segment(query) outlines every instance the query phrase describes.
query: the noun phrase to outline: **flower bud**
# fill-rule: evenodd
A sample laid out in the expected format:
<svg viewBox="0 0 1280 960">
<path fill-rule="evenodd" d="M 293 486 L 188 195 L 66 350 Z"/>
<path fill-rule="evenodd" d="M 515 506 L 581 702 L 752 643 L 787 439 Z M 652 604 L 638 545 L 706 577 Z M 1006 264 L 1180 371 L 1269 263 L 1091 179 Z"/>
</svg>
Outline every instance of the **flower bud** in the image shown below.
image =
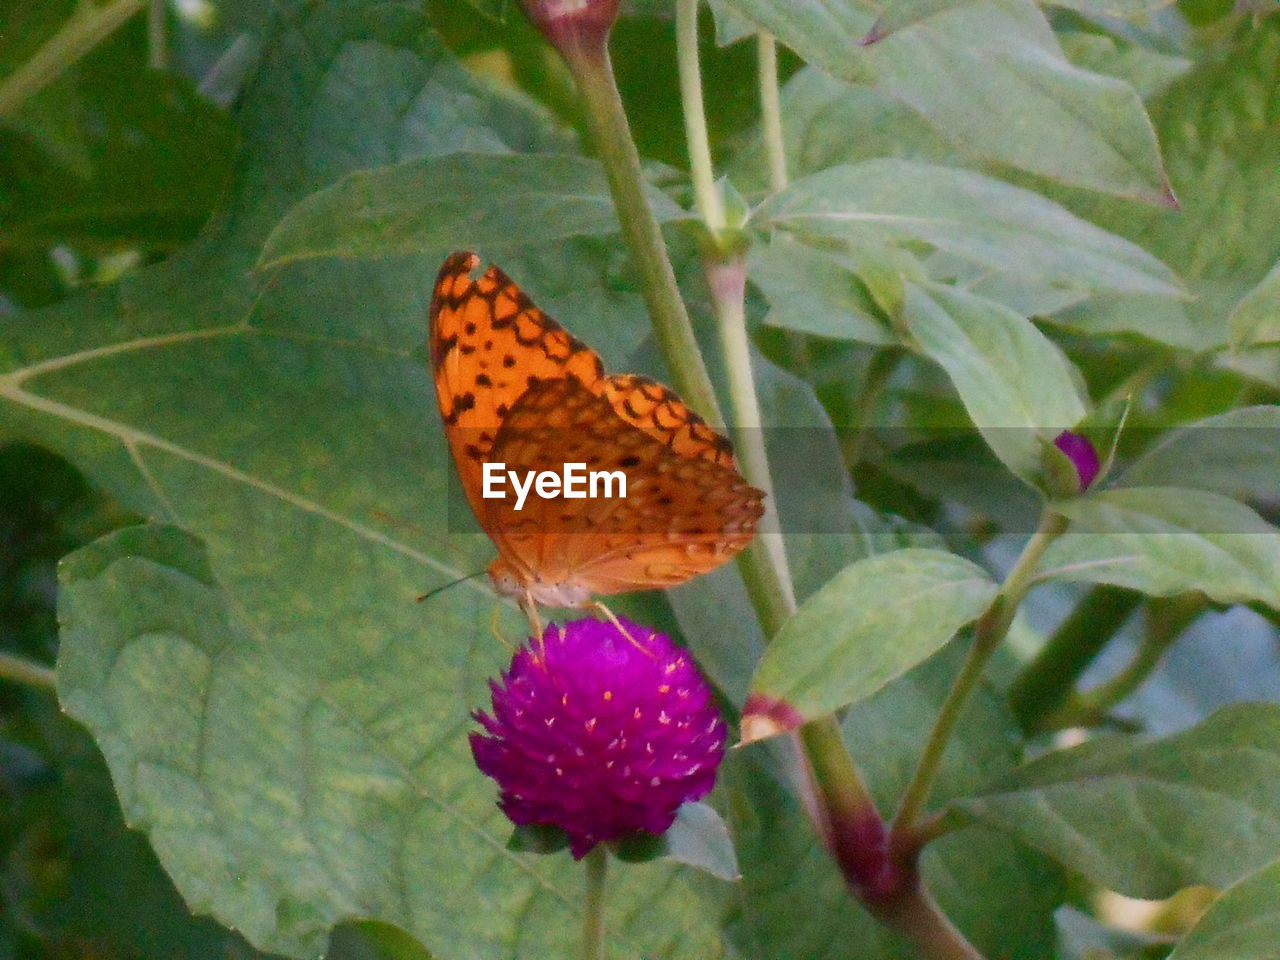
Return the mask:
<svg viewBox="0 0 1280 960">
<path fill-rule="evenodd" d="M 1054 440 L 1054 446 L 1070 460 L 1075 469 L 1079 486 L 1079 492 L 1085 492 L 1092 484 L 1100 471 L 1100 462 L 1099 457 L 1092 443 L 1082 434 L 1064 430 Z"/>
<path fill-rule="evenodd" d="M 571 64 L 581 55 L 604 52 L 610 32 L 618 14 L 620 0 L 521 0 L 521 6 L 537 28 L 547 39 Z"/>
<path fill-rule="evenodd" d="M 621 619 L 628 636 L 609 623 L 587 618 L 560 626 L 549 624 L 540 641 L 532 639 L 517 651 L 500 681 L 490 681 L 493 714 L 473 713 L 485 731 L 471 734 L 470 741 L 477 767 L 500 785 L 500 807 L 514 824 L 558 827 L 567 835 L 573 857 L 581 859 L 598 843 L 616 841 L 640 831 L 660 835 L 670 827 L 681 804 L 704 797 L 712 788 L 725 745 L 726 728 L 711 700 L 711 692 L 689 656 L 664 635 Z"/>
</svg>

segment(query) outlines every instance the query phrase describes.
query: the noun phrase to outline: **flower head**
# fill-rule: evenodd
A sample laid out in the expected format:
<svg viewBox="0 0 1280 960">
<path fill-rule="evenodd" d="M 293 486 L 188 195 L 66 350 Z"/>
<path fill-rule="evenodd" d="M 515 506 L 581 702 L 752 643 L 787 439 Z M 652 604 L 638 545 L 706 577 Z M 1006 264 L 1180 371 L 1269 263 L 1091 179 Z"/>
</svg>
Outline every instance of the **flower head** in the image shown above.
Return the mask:
<svg viewBox="0 0 1280 960">
<path fill-rule="evenodd" d="M 603 50 L 618 14 L 620 0 L 521 0 L 521 5 L 535 26 L 570 63 L 581 54 L 597 55 Z"/>
<path fill-rule="evenodd" d="M 672 824 L 680 804 L 703 797 L 711 790 L 724 749 L 726 730 L 705 683 L 688 654 L 662 634 L 621 619 L 633 642 L 612 624 L 584 618 L 564 625 L 549 624 L 540 642 L 533 640 L 517 651 L 500 681 L 490 681 L 493 716 L 478 711 L 473 715 L 485 730 L 471 734 L 470 741 L 477 767 L 500 785 L 502 810 L 516 825 L 553 825 L 566 832 L 574 858 L 584 857 L 597 843 L 614 841 L 639 830 L 660 835 Z"/>
<path fill-rule="evenodd" d="M 1080 492 L 1086 491 L 1096 478 L 1100 470 L 1100 460 L 1092 443 L 1082 434 L 1064 430 L 1054 439 L 1054 445 L 1072 462 L 1077 474 Z"/>
</svg>

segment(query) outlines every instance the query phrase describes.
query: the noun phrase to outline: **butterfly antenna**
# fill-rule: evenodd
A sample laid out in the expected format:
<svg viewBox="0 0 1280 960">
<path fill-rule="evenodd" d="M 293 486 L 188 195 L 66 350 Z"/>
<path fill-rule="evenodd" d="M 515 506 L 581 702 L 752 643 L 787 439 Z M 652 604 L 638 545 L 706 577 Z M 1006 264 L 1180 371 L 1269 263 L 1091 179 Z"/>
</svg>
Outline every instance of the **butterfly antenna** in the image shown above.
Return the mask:
<svg viewBox="0 0 1280 960">
<path fill-rule="evenodd" d="M 626 628 L 606 605 L 598 601 L 591 601 L 587 608 L 599 614 L 610 623 L 633 645 L 652 658 L 656 659 L 656 654 L 647 646 L 639 642 Z"/>
<path fill-rule="evenodd" d="M 435 588 L 416 598 L 416 603 L 423 603 L 446 590 L 466 581 L 480 576 L 486 572 L 482 570 L 472 574 L 466 575 L 443 585 Z"/>
</svg>

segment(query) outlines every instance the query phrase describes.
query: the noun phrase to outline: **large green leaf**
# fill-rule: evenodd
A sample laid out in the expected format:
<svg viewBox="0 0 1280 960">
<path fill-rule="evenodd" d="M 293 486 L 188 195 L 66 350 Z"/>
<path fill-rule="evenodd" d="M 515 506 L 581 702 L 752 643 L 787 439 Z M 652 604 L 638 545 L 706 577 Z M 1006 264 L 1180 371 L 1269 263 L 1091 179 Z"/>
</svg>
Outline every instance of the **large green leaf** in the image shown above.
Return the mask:
<svg viewBox="0 0 1280 960">
<path fill-rule="evenodd" d="M 1184 305 L 1167 301 L 1142 304 L 1120 300 L 1105 308 L 1093 302 L 1079 316 L 1062 318 L 1088 332 L 1140 324 L 1145 336 L 1164 341 L 1166 328 L 1189 328 L 1198 335 L 1190 341 L 1184 332 L 1169 342 L 1207 347 L 1227 344 L 1232 333 L 1224 321 L 1236 304 L 1273 268 L 1280 251 L 1280 191 L 1274 190 L 1275 170 L 1280 168 L 1280 99 L 1274 95 L 1280 76 L 1280 19 L 1241 17 L 1232 29 L 1235 36 L 1170 86 L 1151 105 L 1152 119 L 1160 135 L 1169 175 L 1182 209 L 1175 211 L 1127 201 L 1105 200 L 1082 194 L 1055 194 L 1073 210 L 1103 227 L 1142 245 L 1180 273 L 1196 298 Z M 1133 316 L 1140 308 L 1147 316 Z"/>
<path fill-rule="evenodd" d="M 1074 290 L 1180 295 L 1176 279 L 1170 270 L 1141 249 L 1078 218 L 1043 197 L 972 172 L 907 161 L 880 159 L 832 168 L 801 179 L 766 201 L 754 215 L 756 223 L 803 233 L 860 241 L 918 240 L 992 270 L 1049 282 Z"/>
<path fill-rule="evenodd" d="M 725 0 L 725 6 L 778 37 L 807 61 L 846 81 L 869 84 L 912 107 L 953 143 L 973 153 L 1080 186 L 1155 201 L 1165 200 L 1167 189 L 1154 135 L 1137 94 L 1124 82 L 1076 68 L 1066 60 L 1041 12 L 1028 0 L 976 0 L 917 23 L 866 49 L 857 46 L 873 24 L 874 14 L 851 0 Z M 1020 118 L 1016 125 L 1005 121 L 1010 115 Z"/>
<path fill-rule="evenodd" d="M 1246 704 L 1223 709 L 1190 731 L 1157 741 L 1118 736 L 1102 738 L 1073 749 L 1050 754 L 1023 767 L 993 790 L 952 803 L 958 813 L 1008 832 L 1097 882 L 1132 896 L 1161 899 L 1190 884 L 1226 886 L 1275 859 L 1280 851 L 1280 704 Z"/>
<path fill-rule="evenodd" d="M 313 257 L 373 257 L 438 250 L 452 246 L 461 248 L 534 246 L 569 237 L 615 233 L 620 229 L 603 169 L 595 160 L 566 154 L 514 155 L 463 152 L 349 174 L 333 186 L 310 195 L 291 209 L 267 239 L 260 262 L 264 268 Z M 650 206 L 659 220 L 671 220 L 686 215 L 666 195 L 655 189 L 649 191 Z"/>
<path fill-rule="evenodd" d="M 906 549 L 853 562 L 799 607 L 769 645 L 756 673 L 743 718 L 744 737 L 776 734 L 869 696 L 943 647 L 959 628 L 977 618 L 994 596 L 995 586 L 983 570 L 967 560 L 939 550 Z"/>
<path fill-rule="evenodd" d="M 774 740 L 735 751 L 728 781 L 743 800 L 733 806 L 733 826 L 743 870 L 743 911 L 733 927 L 744 956 L 788 960 L 901 960 L 915 955 L 911 947 L 859 909 L 849 907 L 845 885 L 804 818 L 799 802 L 785 791 L 784 741 Z M 1049 861 L 1008 836 L 980 827 L 957 832 L 926 848 L 922 863 L 925 879 L 947 913 L 987 957 L 1054 957 L 1053 912 L 1065 897 L 1061 875 Z M 849 710 L 842 724 L 845 740 L 865 775 L 880 810 L 888 812 L 898 800 L 929 733 L 929 727 L 963 660 L 966 645 L 958 642 Z M 978 791 L 991 780 L 1010 773 L 1018 759 L 1016 727 L 999 693 L 981 686 L 960 720 L 942 763 L 936 793 L 939 802 Z M 757 773 L 757 767 L 772 772 L 774 777 Z"/>
<path fill-rule="evenodd" d="M 484 538 L 454 533 L 447 520 L 447 458 L 422 357 L 427 289 L 439 261 L 432 254 L 375 262 L 330 260 L 288 265 L 267 279 L 251 272 L 268 231 L 297 200 L 355 170 L 454 151 L 461 123 L 496 151 L 547 152 L 564 141 L 539 115 L 479 84 L 444 51 L 411 5 L 359 1 L 283 12 L 239 115 L 246 145 L 232 197 L 203 237 L 168 262 L 43 314 L 7 318 L 0 339 L 0 428 L 53 446 L 138 512 L 179 523 L 208 545 L 207 567 L 189 540 L 165 528 L 146 528 L 99 544 L 70 567 L 67 695 L 107 749 L 113 777 L 184 898 L 271 949 L 297 956 L 318 955 L 330 926 L 345 917 L 368 917 L 403 924 L 439 958 L 566 954 L 576 936 L 582 877 L 566 858 L 527 859 L 504 851 L 508 826 L 496 809 L 493 784 L 473 770 L 467 754 L 468 710 L 481 704 L 505 653 L 489 632 L 494 603 L 489 591 L 462 584 L 419 606 L 412 600 L 424 590 L 483 568 L 492 550 Z M 610 922 L 614 952 L 697 958 L 719 955 L 716 896 L 686 869 L 658 863 L 619 874 Z M 527 251 L 503 264 L 537 296 L 586 314 L 577 328 L 618 361 L 643 333 L 638 295 L 618 279 L 614 256 L 603 244 L 581 239 Z M 205 776 L 145 761 L 148 749 L 182 762 L 203 737 L 211 747 Z M 112 642 L 122 651 L 114 670 L 94 673 Z M 504 608 L 501 631 L 520 637 L 523 623 Z M 640 599 L 632 612 L 652 620 L 656 605 Z"/>
<path fill-rule="evenodd" d="M 61 617 L 64 641 L 58 684 L 66 708 L 94 730 L 106 755 L 129 822 L 145 829 L 193 908 L 235 923 L 255 944 L 300 957 L 322 946 L 332 925 L 343 919 L 373 917 L 403 926 L 441 956 L 502 956 L 518 944 L 536 955 L 569 951 L 575 941 L 576 873 L 566 858 L 527 858 L 505 850 L 506 821 L 492 805 L 492 786 L 470 764 L 460 678 L 437 653 L 433 670 L 414 669 L 423 657 L 417 643 L 381 634 L 372 622 L 359 635 L 333 631 L 346 650 L 327 650 L 318 636 L 310 654 L 260 635 L 218 583 L 197 541 L 173 527 L 129 527 L 81 551 L 63 563 Z M 669 867 L 632 868 L 614 888 L 613 941 L 623 955 L 645 948 L 671 955 L 714 955 L 714 939 L 698 933 L 696 899 L 684 919 L 659 928 L 641 919 L 653 882 L 669 883 Z M 435 618 L 435 629 L 468 629 L 456 606 Z M 467 909 L 479 895 L 485 910 Z"/>
<path fill-rule="evenodd" d="M 935 284 L 909 285 L 904 306 L 904 320 L 923 351 L 946 370 L 969 414 L 995 454 L 1019 477 L 1034 483 L 1040 471 L 1044 444 L 1080 421 L 1085 413 L 1066 358 L 1031 322 L 1004 307 L 955 288 Z"/>
<path fill-rule="evenodd" d="M 1102 491 L 1057 506 L 1074 522 L 1068 532 L 1049 546 L 1040 566 L 1054 579 L 1110 583 L 1161 597 L 1197 589 L 1216 601 L 1227 603 L 1258 601 L 1280 610 L 1280 584 L 1275 575 L 1280 566 L 1280 532 L 1247 507 L 1218 493 L 1174 487 L 1136 487 Z"/>
<path fill-rule="evenodd" d="M 1280 940 L 1280 859 L 1240 881 L 1222 894 L 1170 954 L 1169 960 L 1267 960 L 1275 956 L 1276 945 Z"/>
<path fill-rule="evenodd" d="M 1170 432 L 1134 462 L 1119 478 L 1119 483 L 1128 486 L 1180 486 L 1212 491 L 1243 500 L 1252 499 L 1265 501 L 1274 496 L 1280 469 L 1280 406 L 1254 406 L 1234 410 L 1180 427 Z"/>
</svg>

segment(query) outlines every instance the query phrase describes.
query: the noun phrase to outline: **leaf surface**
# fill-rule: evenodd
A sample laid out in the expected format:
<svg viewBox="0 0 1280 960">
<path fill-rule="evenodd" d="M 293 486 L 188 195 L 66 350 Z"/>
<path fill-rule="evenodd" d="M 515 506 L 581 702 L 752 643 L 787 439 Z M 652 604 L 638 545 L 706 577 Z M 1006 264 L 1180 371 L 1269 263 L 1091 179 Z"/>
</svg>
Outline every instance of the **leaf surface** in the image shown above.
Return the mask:
<svg viewBox="0 0 1280 960">
<path fill-rule="evenodd" d="M 995 790 L 952 803 L 963 815 L 1009 832 L 1098 883 L 1134 897 L 1163 898 L 1188 885 L 1227 886 L 1274 860 L 1280 849 L 1280 705 L 1244 704 L 1222 709 L 1194 729 L 1156 742 L 1123 736 L 1106 737 L 1040 758 L 1015 772 Z"/>
<path fill-rule="evenodd" d="M 313 257 L 377 257 L 458 247 L 464 249 L 539 245 L 562 238 L 616 233 L 620 229 L 603 169 L 595 160 L 567 154 L 531 154 L 457 153 L 352 173 L 330 187 L 310 195 L 291 209 L 267 239 L 260 262 L 260 268 Z M 650 188 L 649 203 L 660 222 L 687 216 L 662 192 Z"/>
<path fill-rule="evenodd" d="M 871 557 L 851 564 L 799 607 L 767 648 L 752 683 L 746 714 L 751 715 L 753 700 L 762 717 L 770 716 L 769 705 L 779 701 L 787 706 L 788 728 L 865 698 L 940 649 L 960 627 L 976 618 L 993 598 L 996 589 L 987 574 L 969 561 L 938 550 L 908 549 Z"/>
</svg>

